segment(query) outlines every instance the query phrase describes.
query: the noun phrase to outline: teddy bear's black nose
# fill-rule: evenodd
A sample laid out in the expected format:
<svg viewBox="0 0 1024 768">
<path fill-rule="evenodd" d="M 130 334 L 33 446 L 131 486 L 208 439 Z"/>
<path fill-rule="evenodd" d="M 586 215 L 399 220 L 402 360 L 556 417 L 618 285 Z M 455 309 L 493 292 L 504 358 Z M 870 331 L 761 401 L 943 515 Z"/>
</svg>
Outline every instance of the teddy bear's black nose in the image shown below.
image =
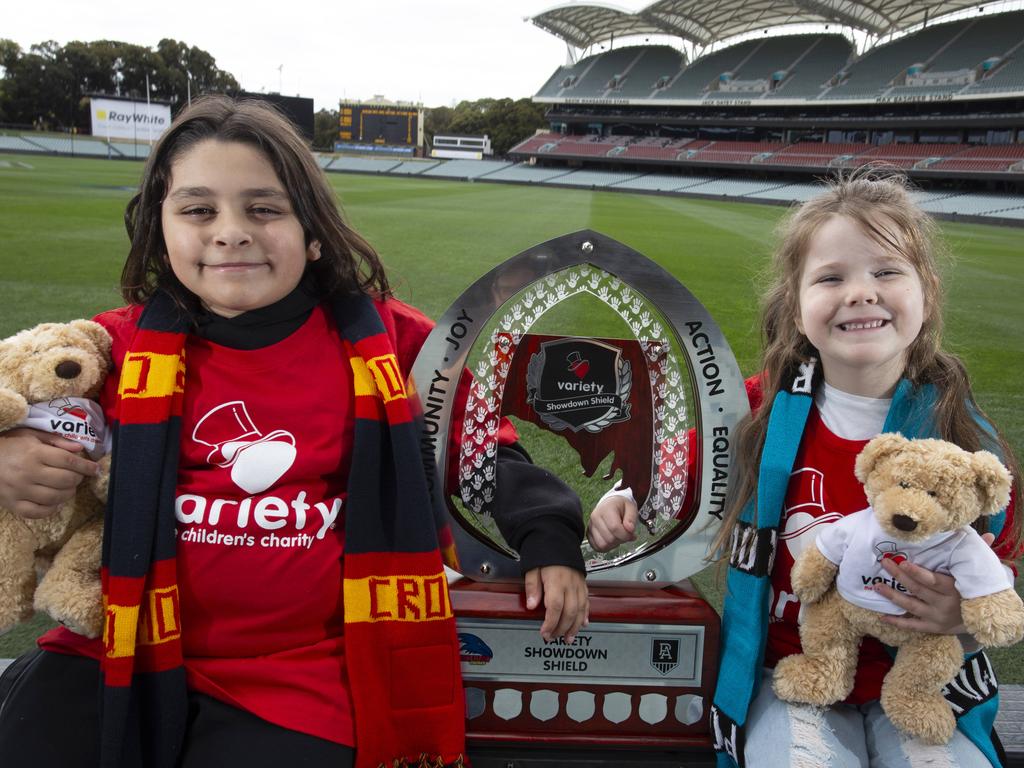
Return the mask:
<svg viewBox="0 0 1024 768">
<path fill-rule="evenodd" d="M 55 372 L 58 377 L 64 379 L 75 379 L 81 372 L 81 367 L 79 363 L 69 360 L 64 360 L 55 367 Z"/>
<path fill-rule="evenodd" d="M 905 515 L 898 514 L 893 516 L 892 521 L 893 525 L 900 531 L 909 532 L 914 530 L 918 525 L 916 521 Z"/>
</svg>

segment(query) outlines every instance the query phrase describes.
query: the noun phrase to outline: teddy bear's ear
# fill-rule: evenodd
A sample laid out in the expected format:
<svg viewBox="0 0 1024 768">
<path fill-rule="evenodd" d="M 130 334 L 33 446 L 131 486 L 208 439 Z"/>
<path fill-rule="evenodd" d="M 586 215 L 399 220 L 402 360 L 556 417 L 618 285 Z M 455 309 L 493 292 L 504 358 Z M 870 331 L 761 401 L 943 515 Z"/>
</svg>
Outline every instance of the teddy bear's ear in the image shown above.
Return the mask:
<svg viewBox="0 0 1024 768">
<path fill-rule="evenodd" d="M 1011 475 L 1007 469 L 995 455 L 988 451 L 980 450 L 971 454 L 971 465 L 975 473 L 975 487 L 982 502 L 981 515 L 992 515 L 997 513 L 1009 504 L 1009 494 L 1012 482 Z"/>
<path fill-rule="evenodd" d="M 101 325 L 92 321 L 82 320 L 73 320 L 68 325 L 75 330 L 84 334 L 90 339 L 99 353 L 105 357 L 109 357 L 111 346 L 111 337 Z"/>
<path fill-rule="evenodd" d="M 909 441 L 898 433 L 885 433 L 874 438 L 865 446 L 857 457 L 855 465 L 855 473 L 858 480 L 864 484 L 879 461 L 898 452 L 904 448 Z"/>
</svg>

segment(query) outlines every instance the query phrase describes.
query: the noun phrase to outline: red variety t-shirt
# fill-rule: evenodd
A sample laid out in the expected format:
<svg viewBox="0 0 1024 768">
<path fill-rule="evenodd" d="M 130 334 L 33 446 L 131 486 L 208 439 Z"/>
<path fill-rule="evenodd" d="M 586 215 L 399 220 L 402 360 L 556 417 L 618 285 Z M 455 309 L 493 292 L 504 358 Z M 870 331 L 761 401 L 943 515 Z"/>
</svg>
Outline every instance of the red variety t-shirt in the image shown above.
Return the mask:
<svg viewBox="0 0 1024 768">
<path fill-rule="evenodd" d="M 825 426 L 816 407 L 812 407 L 796 457 L 786 494 L 771 582 L 768 631 L 765 664 L 772 668 L 782 657 L 801 652 L 798 623 L 801 605 L 793 594 L 790 573 L 796 557 L 805 549 L 814 545 L 814 540 L 823 527 L 868 506 L 863 487 L 854 474 L 855 459 L 868 440 L 849 440 L 838 437 Z M 891 665 L 891 659 L 881 643 L 872 637 L 862 642 L 854 688 L 848 701 L 857 704 L 879 698 L 882 680 Z"/>
<path fill-rule="evenodd" d="M 354 428 L 351 366 L 331 317 L 319 306 L 299 330 L 277 344 L 251 351 L 232 349 L 189 335 L 186 348 L 186 378 L 176 501 L 178 586 L 181 594 L 183 652 L 189 688 L 250 712 L 274 724 L 343 744 L 353 745 L 353 718 L 344 655 L 342 564 L 345 514 L 355 514 L 345 504 Z M 424 315 L 398 301 L 387 301 L 381 314 L 396 340 L 399 365 L 407 373 L 432 324 Z M 107 312 L 97 318 L 113 335 L 113 359 L 119 363 L 129 342 L 138 307 Z M 101 645 L 58 628 L 39 642 L 49 650 L 101 656 Z M 104 401 L 110 419 L 117 372 L 109 379 Z"/>
</svg>

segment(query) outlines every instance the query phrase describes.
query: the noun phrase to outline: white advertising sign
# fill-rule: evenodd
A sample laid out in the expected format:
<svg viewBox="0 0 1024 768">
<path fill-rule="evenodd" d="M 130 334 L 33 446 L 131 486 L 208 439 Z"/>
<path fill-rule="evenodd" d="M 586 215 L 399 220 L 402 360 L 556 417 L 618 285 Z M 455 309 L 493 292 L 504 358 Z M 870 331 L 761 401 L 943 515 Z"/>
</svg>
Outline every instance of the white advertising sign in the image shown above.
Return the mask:
<svg viewBox="0 0 1024 768">
<path fill-rule="evenodd" d="M 113 138 L 140 141 L 153 141 L 160 137 L 171 123 L 171 113 L 168 105 L 97 98 L 91 98 L 91 123 L 93 136 L 109 139 Z"/>
</svg>

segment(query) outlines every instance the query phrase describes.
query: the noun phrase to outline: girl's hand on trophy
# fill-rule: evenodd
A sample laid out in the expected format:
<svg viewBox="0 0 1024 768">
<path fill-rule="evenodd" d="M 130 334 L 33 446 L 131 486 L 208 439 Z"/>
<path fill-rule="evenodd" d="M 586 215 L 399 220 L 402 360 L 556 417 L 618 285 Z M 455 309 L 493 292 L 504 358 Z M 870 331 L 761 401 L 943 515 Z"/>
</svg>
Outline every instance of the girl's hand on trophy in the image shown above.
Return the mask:
<svg viewBox="0 0 1024 768">
<path fill-rule="evenodd" d="M 584 574 L 567 566 L 552 565 L 533 569 L 527 572 L 525 578 L 526 607 L 531 610 L 544 603 L 545 616 L 539 632 L 546 643 L 563 637 L 566 643 L 573 643 L 580 628 L 587 625 L 589 620 L 589 599 Z"/>
<path fill-rule="evenodd" d="M 598 502 L 591 514 L 587 531 L 587 537 L 593 549 L 600 552 L 607 552 L 626 542 L 635 540 L 638 517 L 638 507 L 631 497 L 617 493 L 607 495 Z"/>
</svg>

